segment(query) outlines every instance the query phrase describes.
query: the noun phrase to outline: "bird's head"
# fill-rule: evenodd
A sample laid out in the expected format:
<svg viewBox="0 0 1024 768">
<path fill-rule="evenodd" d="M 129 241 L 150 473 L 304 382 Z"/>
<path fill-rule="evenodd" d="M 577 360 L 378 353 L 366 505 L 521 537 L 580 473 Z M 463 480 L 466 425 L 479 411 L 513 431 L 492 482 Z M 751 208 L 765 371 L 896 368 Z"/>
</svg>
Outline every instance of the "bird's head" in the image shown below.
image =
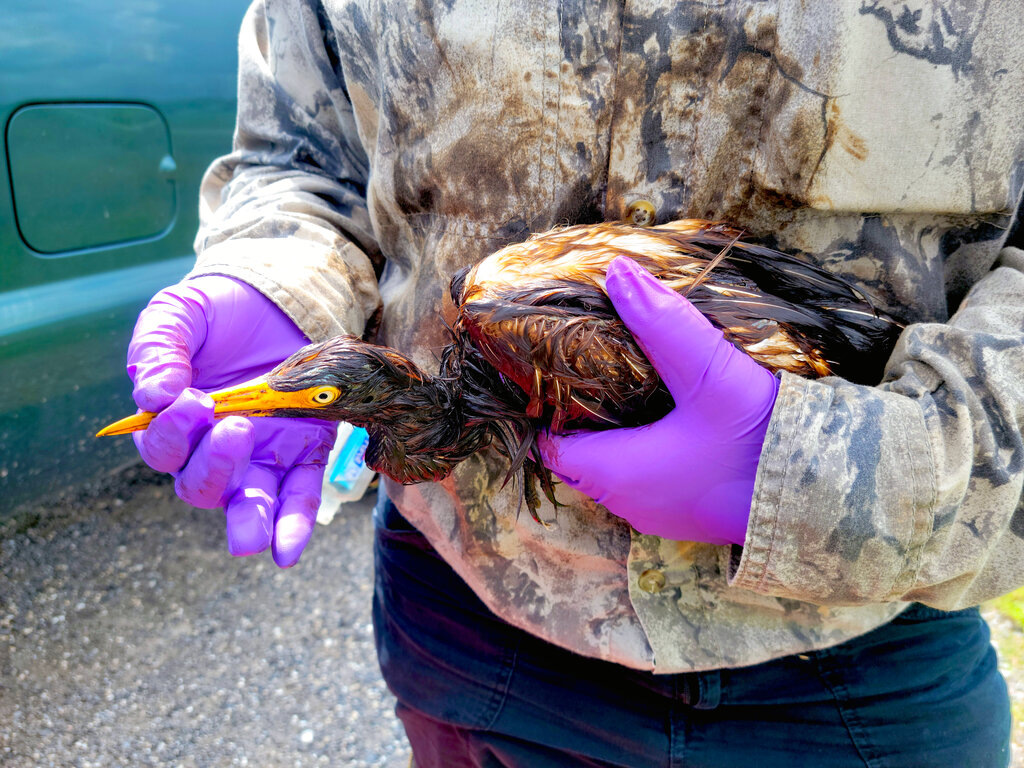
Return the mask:
<svg viewBox="0 0 1024 768">
<path fill-rule="evenodd" d="M 254 417 L 272 416 L 347 421 L 358 426 L 385 421 L 391 416 L 397 418 L 411 407 L 422 407 L 422 402 L 410 403 L 409 393 L 430 380 L 412 361 L 392 349 L 371 344 L 351 336 L 340 336 L 301 348 L 266 375 L 239 385 L 209 393 L 214 402 L 214 416 L 236 415 Z M 140 413 L 106 426 L 97 436 L 124 434 L 145 429 L 157 414 Z"/>
</svg>

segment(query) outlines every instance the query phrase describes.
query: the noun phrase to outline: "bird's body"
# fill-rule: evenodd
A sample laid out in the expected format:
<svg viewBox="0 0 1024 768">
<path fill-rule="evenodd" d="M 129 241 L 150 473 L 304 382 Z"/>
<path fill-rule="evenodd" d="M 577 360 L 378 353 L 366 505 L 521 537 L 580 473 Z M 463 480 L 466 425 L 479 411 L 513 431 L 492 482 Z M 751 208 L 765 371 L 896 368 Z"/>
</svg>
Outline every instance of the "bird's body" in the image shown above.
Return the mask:
<svg viewBox="0 0 1024 768">
<path fill-rule="evenodd" d="M 249 408 L 236 390 L 224 393 L 224 412 L 336 419 L 366 427 L 370 434 L 367 464 L 404 484 L 445 478 L 463 459 L 492 443 L 509 458 L 512 471 L 530 460 L 536 428 L 597 428 L 648 423 L 666 414 L 674 405 L 657 374 L 615 312 L 603 288 L 606 268 L 617 255 L 627 255 L 685 296 L 736 345 L 768 369 L 810 376 L 837 374 L 858 382 L 876 381 L 901 328 L 848 283 L 809 262 L 742 239 L 739 230 L 707 221 L 682 220 L 651 228 L 612 223 L 558 228 L 502 249 L 453 277 L 451 288 L 455 316 L 449 319 L 453 342 L 443 351 L 438 376 L 427 374 L 399 351 L 343 336 L 304 348 L 269 373 Z M 145 427 L 125 423 L 102 432 L 110 435 Z"/>
<path fill-rule="evenodd" d="M 616 222 L 556 229 L 500 250 L 459 275 L 452 283 L 453 300 L 458 308 L 455 330 L 467 335 L 472 349 L 529 395 L 529 415 L 539 419 L 545 412 L 556 431 L 566 424 L 592 421 L 618 425 L 648 422 L 662 415 L 671 404 L 652 367 L 615 313 L 604 290 L 604 275 L 613 257 L 626 254 L 690 300 L 725 336 L 766 368 L 814 377 L 836 373 L 861 382 L 876 381 L 901 326 L 877 311 L 867 299 L 846 282 L 804 260 L 741 239 L 739 230 L 700 220 L 682 220 L 655 227 L 637 227 Z M 724 250 L 729 252 L 707 275 L 704 270 Z"/>
</svg>

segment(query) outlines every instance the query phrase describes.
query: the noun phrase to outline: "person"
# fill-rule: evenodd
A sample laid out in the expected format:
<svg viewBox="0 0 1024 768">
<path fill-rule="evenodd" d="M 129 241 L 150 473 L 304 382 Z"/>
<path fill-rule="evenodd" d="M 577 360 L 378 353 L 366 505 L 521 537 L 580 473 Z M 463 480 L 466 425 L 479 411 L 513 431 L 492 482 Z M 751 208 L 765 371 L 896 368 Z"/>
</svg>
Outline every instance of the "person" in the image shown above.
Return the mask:
<svg viewBox="0 0 1024 768">
<path fill-rule="evenodd" d="M 651 203 L 660 221 L 689 217 L 727 221 L 781 249 L 803 254 L 852 281 L 906 326 L 877 385 L 769 374 L 735 351 L 682 300 L 619 259 L 607 278 L 611 300 L 674 393 L 675 410 L 648 429 L 541 436 L 544 460 L 561 479 L 558 509 L 540 508 L 549 528 L 517 513 L 519 500 L 493 450 L 476 453 L 443 482 L 403 486 L 384 480 L 375 518 L 375 622 L 379 660 L 419 766 L 997 766 L 1009 763 L 1009 702 L 977 604 L 1024 584 L 1024 392 L 1024 251 L 1004 246 L 1024 184 L 1024 136 L 1018 126 L 1024 75 L 1016 33 L 1021 3 L 864 2 L 580 3 L 364 3 L 346 0 L 256 0 L 241 27 L 238 117 L 234 151 L 214 163 L 203 180 L 197 266 L 182 282 L 159 293 L 140 317 L 127 357 L 138 406 L 161 413 L 136 440 L 147 463 L 175 475 L 177 493 L 192 505 L 225 509 L 228 549 L 237 556 L 270 550 L 279 566 L 293 566 L 310 538 L 333 426 L 312 420 L 214 418 L 202 391 L 251 378 L 309 341 L 348 331 L 400 349 L 430 370 L 446 338 L 439 310 L 452 273 L 508 243 L 559 224 L 618 219 L 638 199 Z"/>
</svg>

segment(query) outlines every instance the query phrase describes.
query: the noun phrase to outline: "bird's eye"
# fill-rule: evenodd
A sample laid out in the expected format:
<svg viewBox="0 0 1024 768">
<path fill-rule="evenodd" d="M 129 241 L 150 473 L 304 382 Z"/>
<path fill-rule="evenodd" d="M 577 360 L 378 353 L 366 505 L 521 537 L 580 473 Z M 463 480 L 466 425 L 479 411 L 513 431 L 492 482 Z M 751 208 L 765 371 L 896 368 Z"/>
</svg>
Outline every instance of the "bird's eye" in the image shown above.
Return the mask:
<svg viewBox="0 0 1024 768">
<path fill-rule="evenodd" d="M 318 405 L 327 405 L 332 403 L 340 396 L 340 392 L 336 389 L 332 387 L 322 387 L 314 391 L 311 396 L 312 402 Z"/>
</svg>

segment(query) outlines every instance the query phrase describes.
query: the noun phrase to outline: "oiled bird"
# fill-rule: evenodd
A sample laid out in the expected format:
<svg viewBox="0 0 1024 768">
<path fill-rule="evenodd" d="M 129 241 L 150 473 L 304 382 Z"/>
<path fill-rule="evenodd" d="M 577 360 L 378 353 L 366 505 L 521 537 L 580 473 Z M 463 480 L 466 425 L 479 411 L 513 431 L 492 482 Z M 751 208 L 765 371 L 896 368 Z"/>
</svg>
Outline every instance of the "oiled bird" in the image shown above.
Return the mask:
<svg viewBox="0 0 1024 768">
<path fill-rule="evenodd" d="M 673 408 L 671 396 L 615 311 L 603 288 L 607 266 L 617 255 L 627 255 L 689 300 L 734 344 L 767 369 L 814 377 L 836 374 L 857 382 L 875 383 L 902 327 L 851 284 L 804 259 L 753 242 L 728 225 L 699 220 L 681 220 L 647 228 L 621 222 L 561 227 L 509 246 L 456 274 L 451 281 L 452 315 L 447 321 L 452 339 L 441 355 L 438 375 L 430 375 L 398 351 L 344 335 L 303 348 L 259 380 L 212 394 L 217 415 L 309 417 L 347 421 L 369 430 L 368 466 L 402 483 L 442 480 L 466 457 L 492 444 L 510 460 L 510 476 L 525 464 L 554 502 L 550 480 L 533 455 L 535 430 L 543 425 L 555 431 L 652 423 Z M 111 425 L 98 434 L 120 434 L 145 428 L 155 414 L 139 414 Z M 537 501 L 530 481 L 524 483 L 529 509 L 536 516 Z"/>
</svg>

